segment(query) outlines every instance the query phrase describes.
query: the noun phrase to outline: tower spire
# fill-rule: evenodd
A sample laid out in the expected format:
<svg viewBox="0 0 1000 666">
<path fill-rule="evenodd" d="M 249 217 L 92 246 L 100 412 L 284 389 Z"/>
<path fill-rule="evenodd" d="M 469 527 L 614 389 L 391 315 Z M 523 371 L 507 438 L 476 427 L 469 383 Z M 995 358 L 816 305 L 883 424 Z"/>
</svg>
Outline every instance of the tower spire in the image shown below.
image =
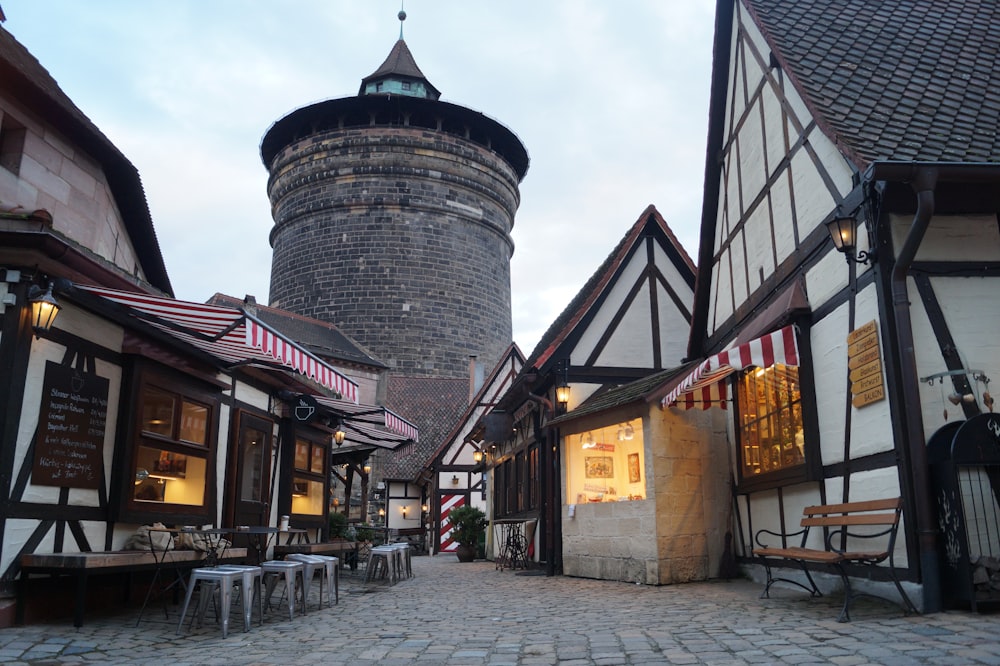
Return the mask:
<svg viewBox="0 0 1000 666">
<path fill-rule="evenodd" d="M 403 23 L 407 17 L 404 7 L 404 1 L 406 0 L 401 0 L 401 8 L 397 16 L 400 22 L 400 27 L 399 40 L 403 41 Z"/>
</svg>

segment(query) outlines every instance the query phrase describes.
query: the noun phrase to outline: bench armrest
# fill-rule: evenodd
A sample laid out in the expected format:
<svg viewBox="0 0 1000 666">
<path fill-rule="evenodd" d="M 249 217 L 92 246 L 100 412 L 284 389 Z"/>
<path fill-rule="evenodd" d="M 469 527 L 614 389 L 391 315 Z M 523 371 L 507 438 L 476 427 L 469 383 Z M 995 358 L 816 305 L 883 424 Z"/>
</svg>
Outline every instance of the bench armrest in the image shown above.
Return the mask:
<svg viewBox="0 0 1000 666">
<path fill-rule="evenodd" d="M 755 533 L 754 540 L 758 547 L 765 548 L 769 547 L 769 544 L 765 543 L 761 540 L 763 536 L 771 536 L 779 538 L 783 542 L 789 538 L 804 535 L 806 531 L 805 529 L 794 532 L 786 533 L 777 532 L 766 529 L 760 529 Z"/>
</svg>

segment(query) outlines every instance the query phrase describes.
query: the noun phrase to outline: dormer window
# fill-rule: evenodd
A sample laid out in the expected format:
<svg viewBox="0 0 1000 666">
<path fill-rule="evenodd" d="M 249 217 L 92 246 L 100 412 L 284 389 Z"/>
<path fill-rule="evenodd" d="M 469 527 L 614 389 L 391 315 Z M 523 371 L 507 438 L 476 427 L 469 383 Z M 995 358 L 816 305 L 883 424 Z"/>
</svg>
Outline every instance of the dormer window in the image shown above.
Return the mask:
<svg viewBox="0 0 1000 666">
<path fill-rule="evenodd" d="M 407 81 L 405 81 L 401 82 L 402 91 L 409 91 L 411 88 L 411 83 Z"/>
</svg>

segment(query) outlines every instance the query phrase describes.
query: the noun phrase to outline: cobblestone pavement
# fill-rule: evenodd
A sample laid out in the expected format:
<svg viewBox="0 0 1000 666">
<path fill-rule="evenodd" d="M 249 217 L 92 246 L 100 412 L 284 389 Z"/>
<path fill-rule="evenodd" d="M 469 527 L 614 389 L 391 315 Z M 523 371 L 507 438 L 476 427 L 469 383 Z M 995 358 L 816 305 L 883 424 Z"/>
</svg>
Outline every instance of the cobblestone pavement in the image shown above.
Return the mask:
<svg viewBox="0 0 1000 666">
<path fill-rule="evenodd" d="M 268 613 L 264 623 L 243 634 L 238 616 L 236 629 L 224 640 L 215 622 L 176 636 L 177 609 L 168 621 L 159 607 L 136 627 L 136 609 L 110 614 L 90 613 L 83 628 L 74 629 L 70 620 L 0 630 L 0 662 L 10 664 L 98 663 L 103 664 L 357 664 L 582 665 L 661 664 L 1000 664 L 1000 615 L 952 611 L 924 616 L 906 616 L 894 605 L 860 599 L 852 609 L 853 623 L 836 623 L 842 598 L 836 594 L 816 600 L 791 589 L 778 590 L 772 599 L 759 599 L 760 585 L 744 580 L 711 582 L 658 587 L 496 570 L 492 562 L 458 563 L 453 555 L 413 558 L 414 577 L 392 586 L 362 583 L 358 572 L 344 574 L 339 605 L 315 611 L 316 584 L 310 613 L 289 621 L 287 611 Z"/>
</svg>

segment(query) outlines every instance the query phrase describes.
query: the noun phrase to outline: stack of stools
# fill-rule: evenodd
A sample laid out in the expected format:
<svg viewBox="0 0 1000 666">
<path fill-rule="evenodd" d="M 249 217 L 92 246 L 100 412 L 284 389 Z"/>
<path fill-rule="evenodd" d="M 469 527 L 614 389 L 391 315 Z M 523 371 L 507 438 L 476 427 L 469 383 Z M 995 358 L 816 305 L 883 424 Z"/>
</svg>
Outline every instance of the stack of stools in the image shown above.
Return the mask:
<svg viewBox="0 0 1000 666">
<path fill-rule="evenodd" d="M 371 549 L 367 562 L 365 577 L 365 582 L 370 582 L 378 578 L 388 577 L 389 583 L 391 585 L 395 584 L 398 573 L 398 569 L 396 564 L 397 560 L 394 549 L 390 546 L 376 546 Z"/>
<path fill-rule="evenodd" d="M 304 564 L 304 578 L 311 580 L 317 570 L 321 572 L 318 608 L 322 607 L 324 579 L 327 587 L 328 607 L 339 602 L 339 557 L 310 554 L 289 554 L 284 557 L 286 561 L 296 561 Z"/>
<path fill-rule="evenodd" d="M 309 579 L 304 576 L 304 563 L 287 560 L 273 560 L 264 562 L 260 565 L 263 573 L 265 591 L 264 597 L 269 608 L 270 606 L 270 599 L 279 579 L 283 577 L 288 595 L 289 617 L 294 620 L 296 594 L 300 588 L 303 594 L 302 603 L 302 613 L 306 614 L 306 605 L 305 601 L 308 597 L 309 587 Z"/>
<path fill-rule="evenodd" d="M 397 542 L 390 545 L 396 552 L 398 559 L 397 566 L 401 578 L 404 573 L 407 578 L 412 577 L 411 547 L 408 542 Z"/>
<path fill-rule="evenodd" d="M 200 625 L 203 620 L 210 599 L 218 592 L 223 638 L 228 637 L 230 604 L 232 599 L 232 589 L 234 585 L 242 584 L 243 576 L 241 572 L 234 570 L 224 570 L 217 567 L 194 568 L 188 580 L 187 589 L 176 632 L 180 633 L 195 587 L 200 584 L 200 591 L 198 607 L 192 619 L 192 624 L 197 618 Z M 248 592 L 244 590 L 244 603 L 250 603 L 245 600 Z"/>
<path fill-rule="evenodd" d="M 259 622 L 263 625 L 263 614 L 264 610 L 261 579 L 264 571 L 258 566 L 233 564 L 223 564 L 216 569 L 237 571 L 241 574 L 242 608 L 244 615 L 244 631 L 250 631 L 252 616 L 252 600 L 256 598 L 259 608 Z"/>
</svg>

